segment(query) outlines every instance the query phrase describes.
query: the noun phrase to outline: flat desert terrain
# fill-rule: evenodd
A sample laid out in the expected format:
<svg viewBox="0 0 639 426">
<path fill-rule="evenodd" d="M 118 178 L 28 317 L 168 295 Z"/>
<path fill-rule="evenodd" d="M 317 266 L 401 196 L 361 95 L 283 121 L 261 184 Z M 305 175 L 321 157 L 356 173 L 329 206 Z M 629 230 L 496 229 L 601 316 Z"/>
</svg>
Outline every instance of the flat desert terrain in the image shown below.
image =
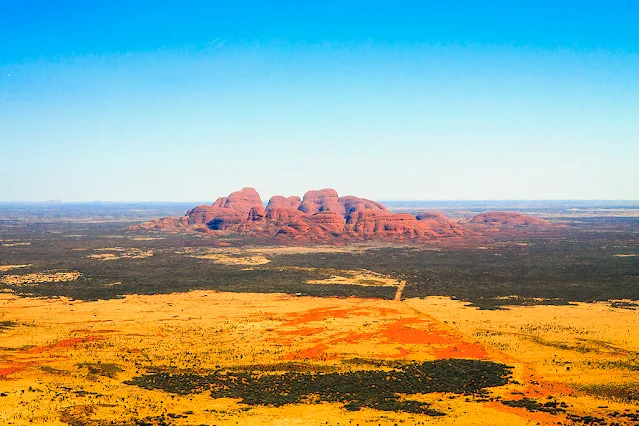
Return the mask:
<svg viewBox="0 0 639 426">
<path fill-rule="evenodd" d="M 639 314 L 634 310 L 603 303 L 550 306 L 513 307 L 508 310 L 479 310 L 448 298 L 434 297 L 400 301 L 375 299 L 298 297 L 281 294 L 229 293 L 205 291 L 163 295 L 131 295 L 121 299 L 92 302 L 51 299 L 20 298 L 10 294 L 0 296 L 3 329 L 0 352 L 0 421 L 4 424 L 220 424 L 310 425 L 389 424 L 565 424 L 586 422 L 632 424 L 639 420 L 636 368 L 639 351 Z M 359 398 L 355 389 L 346 390 L 349 380 L 366 389 L 384 385 L 365 372 L 401 370 L 425 362 L 462 359 L 506 366 L 504 383 L 489 378 L 479 392 L 468 383 L 458 383 L 454 377 L 436 377 L 447 369 L 433 370 L 432 380 L 454 381 L 461 388 L 411 394 L 396 388 L 398 400 L 425 403 L 418 409 L 381 410 L 367 406 L 343 408 Z M 295 374 L 333 376 L 333 393 L 352 393 L 339 398 L 299 395 L 300 403 L 264 402 L 249 393 L 215 397 L 220 381 L 204 380 L 214 375 L 244 375 L 253 381 L 265 376 L 282 378 L 281 388 L 254 388 L 253 392 L 275 393 L 295 391 Z M 485 374 L 498 374 L 488 368 Z M 465 368 L 451 363 L 450 368 Z"/>
</svg>

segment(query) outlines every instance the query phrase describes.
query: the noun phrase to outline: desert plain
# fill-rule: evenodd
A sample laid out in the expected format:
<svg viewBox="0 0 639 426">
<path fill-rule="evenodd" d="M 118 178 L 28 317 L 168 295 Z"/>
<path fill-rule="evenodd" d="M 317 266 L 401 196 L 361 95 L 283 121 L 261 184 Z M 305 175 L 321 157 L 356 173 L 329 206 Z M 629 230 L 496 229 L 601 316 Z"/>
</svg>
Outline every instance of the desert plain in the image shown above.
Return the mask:
<svg viewBox="0 0 639 426">
<path fill-rule="evenodd" d="M 49 221 L 5 220 L 2 225 L 0 256 L 0 424 L 103 425 L 379 425 L 458 424 L 530 425 L 543 424 L 639 424 L 639 316 L 636 218 L 631 217 L 602 225 L 585 217 L 563 223 L 570 227 L 521 234 L 507 229 L 471 239 L 428 242 L 360 242 L 348 244 L 279 244 L 242 237 L 181 234 L 127 229 L 130 221 L 115 217 L 108 220 Z"/>
</svg>

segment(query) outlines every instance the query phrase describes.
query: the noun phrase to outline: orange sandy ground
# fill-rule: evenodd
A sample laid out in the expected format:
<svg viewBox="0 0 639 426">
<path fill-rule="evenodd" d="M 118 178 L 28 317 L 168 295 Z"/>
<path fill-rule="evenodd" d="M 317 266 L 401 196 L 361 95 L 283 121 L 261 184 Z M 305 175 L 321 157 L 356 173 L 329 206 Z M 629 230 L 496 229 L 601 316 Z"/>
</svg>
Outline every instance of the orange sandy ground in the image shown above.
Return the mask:
<svg viewBox="0 0 639 426">
<path fill-rule="evenodd" d="M 602 367 L 604 360 L 629 360 L 639 352 L 639 315 L 634 311 L 612 308 L 604 304 L 552 307 L 515 308 L 507 311 L 479 311 L 449 299 L 437 298 L 391 301 L 368 299 L 295 297 L 283 295 L 218 293 L 205 290 L 187 293 L 149 296 L 129 296 L 124 299 L 94 302 L 22 298 L 0 293 L 0 321 L 13 321 L 19 325 L 0 332 L 0 424 L 103 424 L 114 419 L 120 424 L 132 424 L 132 419 L 171 413 L 183 416 L 170 421 L 175 424 L 326 425 L 377 424 L 571 424 L 565 414 L 554 415 L 514 408 L 479 398 L 437 393 L 409 398 L 427 401 L 448 415 L 436 417 L 371 410 L 348 412 L 339 404 L 290 405 L 282 407 L 249 407 L 230 399 L 212 399 L 207 393 L 181 396 L 126 385 L 122 382 L 151 368 L 168 367 L 198 371 L 238 365 L 273 364 L 292 361 L 344 370 L 343 360 L 362 358 L 422 361 L 444 358 L 469 358 L 491 360 L 513 365 L 513 383 L 489 391 L 505 399 L 537 398 L 543 402 L 550 396 L 568 404 L 570 414 L 603 416 L 612 420 L 612 412 L 635 413 L 639 405 L 626 401 L 606 399 L 578 389 L 580 384 L 633 382 L 632 372 L 624 370 L 622 362 L 616 370 Z M 109 375 L 91 375 L 85 363 L 117 364 L 123 370 Z M 548 338 L 571 343 L 565 350 L 548 344 Z M 585 355 L 579 343 L 598 352 Z"/>
</svg>

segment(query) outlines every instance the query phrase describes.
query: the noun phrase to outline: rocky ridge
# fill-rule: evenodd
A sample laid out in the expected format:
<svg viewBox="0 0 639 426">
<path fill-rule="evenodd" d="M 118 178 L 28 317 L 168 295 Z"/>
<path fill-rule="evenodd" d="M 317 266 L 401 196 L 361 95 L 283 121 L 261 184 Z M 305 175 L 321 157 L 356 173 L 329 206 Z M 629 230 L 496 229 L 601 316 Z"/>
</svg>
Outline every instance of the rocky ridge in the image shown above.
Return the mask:
<svg viewBox="0 0 639 426">
<path fill-rule="evenodd" d="M 333 189 L 310 190 L 302 198 L 277 196 L 272 197 L 265 208 L 257 191 L 252 188 L 245 188 L 218 199 L 211 205 L 200 205 L 190 210 L 182 217 L 170 217 L 160 218 L 131 227 L 132 230 L 154 230 L 170 232 L 189 232 L 211 234 L 235 233 L 259 237 L 272 237 L 305 242 L 309 241 L 360 240 L 382 239 L 387 240 L 414 240 L 464 236 L 473 233 L 459 223 L 438 212 L 423 212 L 416 215 L 405 213 L 392 213 L 382 204 L 368 199 L 352 196 L 341 196 Z M 469 223 L 477 226 L 486 225 L 494 226 L 502 224 L 515 225 L 531 225 L 548 224 L 543 220 L 515 213 L 488 212 L 470 219 Z M 495 213 L 500 213 L 507 216 L 500 216 Z"/>
<path fill-rule="evenodd" d="M 522 214 L 517 212 L 488 211 L 475 216 L 469 220 L 469 223 L 493 226 L 550 226 L 551 224 L 549 221 L 539 218 Z"/>
</svg>

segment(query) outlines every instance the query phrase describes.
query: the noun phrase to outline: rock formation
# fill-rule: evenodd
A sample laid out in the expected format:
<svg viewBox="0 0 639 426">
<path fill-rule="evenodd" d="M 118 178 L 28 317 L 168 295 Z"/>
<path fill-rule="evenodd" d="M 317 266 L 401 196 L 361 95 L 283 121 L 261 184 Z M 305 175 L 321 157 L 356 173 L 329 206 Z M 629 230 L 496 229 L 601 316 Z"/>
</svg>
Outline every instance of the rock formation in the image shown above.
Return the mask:
<svg viewBox="0 0 639 426">
<path fill-rule="evenodd" d="M 546 220 L 516 212 L 510 212 L 488 211 L 473 217 L 469 221 L 469 223 L 486 225 L 499 227 L 508 226 L 551 226 L 550 222 Z"/>
<path fill-rule="evenodd" d="M 257 191 L 252 188 L 245 188 L 226 197 L 219 198 L 211 205 L 200 205 L 186 212 L 185 216 L 178 218 L 161 218 L 132 227 L 133 230 L 158 230 L 170 232 L 194 232 L 211 234 L 234 233 L 257 237 L 270 237 L 301 241 L 329 242 L 339 240 L 362 240 L 381 239 L 394 241 L 428 239 L 467 235 L 468 231 L 463 226 L 438 212 L 425 212 L 415 215 L 404 213 L 392 213 L 383 205 L 374 201 L 353 196 L 340 197 L 334 189 L 311 190 L 306 193 L 303 198 L 277 196 L 271 197 L 265 209 Z M 488 224 L 525 225 L 548 224 L 544 220 L 513 213 L 488 212 L 470 219 L 471 224 Z"/>
</svg>

